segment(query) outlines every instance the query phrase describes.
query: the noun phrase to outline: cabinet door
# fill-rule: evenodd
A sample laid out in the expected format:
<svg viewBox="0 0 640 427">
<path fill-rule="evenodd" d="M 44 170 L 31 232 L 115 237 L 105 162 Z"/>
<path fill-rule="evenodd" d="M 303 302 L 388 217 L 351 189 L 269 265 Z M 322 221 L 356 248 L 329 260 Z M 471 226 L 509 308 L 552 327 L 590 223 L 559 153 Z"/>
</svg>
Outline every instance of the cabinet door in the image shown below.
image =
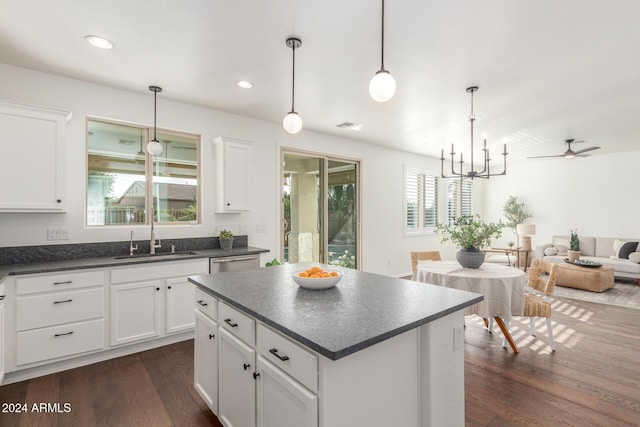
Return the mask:
<svg viewBox="0 0 640 427">
<path fill-rule="evenodd" d="M 217 190 L 216 201 L 216 211 L 220 213 L 232 212 L 250 211 L 251 174 L 251 143 L 243 141 L 220 137 L 214 140 L 216 147 L 216 186 Z"/>
<path fill-rule="evenodd" d="M 161 332 L 161 281 L 150 281 L 130 284 L 116 285 L 111 286 L 111 345 L 117 345 L 159 336 Z"/>
<path fill-rule="evenodd" d="M 0 211 L 19 212 L 60 212 L 63 208 L 64 198 L 62 194 L 64 187 L 63 177 L 64 167 L 63 163 L 68 120 L 72 116 L 67 112 L 5 102 L 0 102 L 0 143 L 4 144 L 2 168 L 0 168 L 0 181 L 4 183 L 0 188 Z M 19 185 L 11 184 L 19 181 Z"/>
<path fill-rule="evenodd" d="M 195 286 L 185 278 L 180 278 L 176 279 L 167 279 L 165 285 L 165 297 L 166 309 L 165 330 L 167 334 L 193 329 L 194 325 L 194 317 L 193 302 L 195 298 Z"/>
<path fill-rule="evenodd" d="M 255 427 L 255 380 L 253 376 L 255 359 L 255 350 L 236 338 L 225 330 L 220 327 L 219 332 L 220 341 L 219 378 L 220 383 L 219 398 L 219 417 L 223 425 L 230 427 Z"/>
<path fill-rule="evenodd" d="M 257 357 L 257 370 L 258 376 L 256 381 L 257 395 L 257 427 L 316 427 L 318 423 L 318 397 L 261 356 Z"/>
<path fill-rule="evenodd" d="M 198 310 L 195 310 L 195 331 L 194 354 L 194 387 L 214 414 L 218 414 L 218 327 L 217 323 L 212 320 Z"/>
</svg>

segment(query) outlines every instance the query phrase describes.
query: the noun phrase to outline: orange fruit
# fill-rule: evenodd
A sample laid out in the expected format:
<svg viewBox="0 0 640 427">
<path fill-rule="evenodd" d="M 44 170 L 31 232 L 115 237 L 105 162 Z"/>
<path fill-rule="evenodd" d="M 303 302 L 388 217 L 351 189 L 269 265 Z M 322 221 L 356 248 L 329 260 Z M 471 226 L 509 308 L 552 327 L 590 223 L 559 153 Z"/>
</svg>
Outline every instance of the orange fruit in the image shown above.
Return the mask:
<svg viewBox="0 0 640 427">
<path fill-rule="evenodd" d="M 312 272 L 310 273 L 317 273 L 321 271 L 320 267 L 316 266 L 314 266 L 312 267 L 308 270 Z"/>
<path fill-rule="evenodd" d="M 304 272 L 300 272 L 299 275 L 298 273 L 299 277 L 309 277 L 308 273 L 306 271 L 302 271 Z"/>
<path fill-rule="evenodd" d="M 330 274 L 330 276 L 334 277 L 339 275 L 339 273 L 335 271 L 332 271 Z"/>
</svg>

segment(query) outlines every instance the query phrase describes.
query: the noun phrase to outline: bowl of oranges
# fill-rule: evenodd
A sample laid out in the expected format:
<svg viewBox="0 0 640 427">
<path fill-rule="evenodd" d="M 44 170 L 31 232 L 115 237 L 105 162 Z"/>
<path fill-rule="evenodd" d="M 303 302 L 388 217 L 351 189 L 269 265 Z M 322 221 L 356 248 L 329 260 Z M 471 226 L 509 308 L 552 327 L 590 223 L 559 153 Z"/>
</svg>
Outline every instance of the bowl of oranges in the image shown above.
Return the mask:
<svg viewBox="0 0 640 427">
<path fill-rule="evenodd" d="M 292 274 L 293 280 L 300 286 L 307 289 L 327 289 L 335 286 L 342 278 L 342 274 L 336 271 L 324 270 L 316 265 L 308 269 L 299 271 Z"/>
</svg>

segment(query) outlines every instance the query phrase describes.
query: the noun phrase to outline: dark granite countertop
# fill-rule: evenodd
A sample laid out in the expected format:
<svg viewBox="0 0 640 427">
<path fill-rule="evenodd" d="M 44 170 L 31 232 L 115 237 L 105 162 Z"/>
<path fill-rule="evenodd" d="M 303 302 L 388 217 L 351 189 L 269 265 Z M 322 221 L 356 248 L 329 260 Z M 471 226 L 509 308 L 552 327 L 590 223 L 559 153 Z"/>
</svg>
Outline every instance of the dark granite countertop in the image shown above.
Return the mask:
<svg viewBox="0 0 640 427">
<path fill-rule="evenodd" d="M 482 295 L 443 287 L 333 266 L 318 264 L 287 264 L 253 271 L 220 273 L 190 276 L 189 280 L 200 288 L 332 360 L 336 360 L 481 301 Z M 309 290 L 299 287 L 291 277 L 292 272 L 308 268 L 312 265 L 318 265 L 325 269 L 342 271 L 344 277 L 335 287 L 323 290 Z"/>
<path fill-rule="evenodd" d="M 193 254 L 171 257 L 151 257 L 137 256 L 124 258 L 120 257 L 109 256 L 89 258 L 83 258 L 45 262 L 22 263 L 18 264 L 0 265 L 0 282 L 7 276 L 52 272 L 82 269 L 113 267 L 156 262 L 178 261 L 182 261 L 201 258 L 216 258 L 264 253 L 265 252 L 270 252 L 266 249 L 248 246 L 243 247 L 235 247 L 229 250 L 225 250 L 217 248 L 211 249 L 200 249 L 189 251 Z M 169 255 L 169 253 L 158 254 L 161 255 Z"/>
</svg>

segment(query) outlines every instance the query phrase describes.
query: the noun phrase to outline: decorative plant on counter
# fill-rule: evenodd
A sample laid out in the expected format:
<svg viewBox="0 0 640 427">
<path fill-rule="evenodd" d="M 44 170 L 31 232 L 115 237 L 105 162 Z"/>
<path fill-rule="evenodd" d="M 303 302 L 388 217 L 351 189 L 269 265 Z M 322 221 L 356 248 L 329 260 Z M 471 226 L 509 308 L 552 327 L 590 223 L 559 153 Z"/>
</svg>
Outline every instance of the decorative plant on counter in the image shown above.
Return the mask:
<svg viewBox="0 0 640 427">
<path fill-rule="evenodd" d="M 277 260 L 277 258 L 272 259 L 274 260 L 265 263 L 265 267 L 268 267 L 280 265 L 282 264 Z"/>
<path fill-rule="evenodd" d="M 233 234 L 230 230 L 222 229 L 221 229 L 219 233 L 219 237 L 220 245 L 221 249 L 223 249 L 227 250 L 232 248 L 233 242 Z"/>
<path fill-rule="evenodd" d="M 442 243 L 450 241 L 457 245 L 460 249 L 456 255 L 456 258 L 461 265 L 466 268 L 478 268 L 484 261 L 484 253 L 481 249 L 491 246 L 491 239 L 500 237 L 505 226 L 500 220 L 496 223 L 486 223 L 477 214 L 474 216 L 462 216 L 454 220 L 453 225 L 438 223 L 437 222 L 435 232 L 442 234 Z"/>
</svg>

